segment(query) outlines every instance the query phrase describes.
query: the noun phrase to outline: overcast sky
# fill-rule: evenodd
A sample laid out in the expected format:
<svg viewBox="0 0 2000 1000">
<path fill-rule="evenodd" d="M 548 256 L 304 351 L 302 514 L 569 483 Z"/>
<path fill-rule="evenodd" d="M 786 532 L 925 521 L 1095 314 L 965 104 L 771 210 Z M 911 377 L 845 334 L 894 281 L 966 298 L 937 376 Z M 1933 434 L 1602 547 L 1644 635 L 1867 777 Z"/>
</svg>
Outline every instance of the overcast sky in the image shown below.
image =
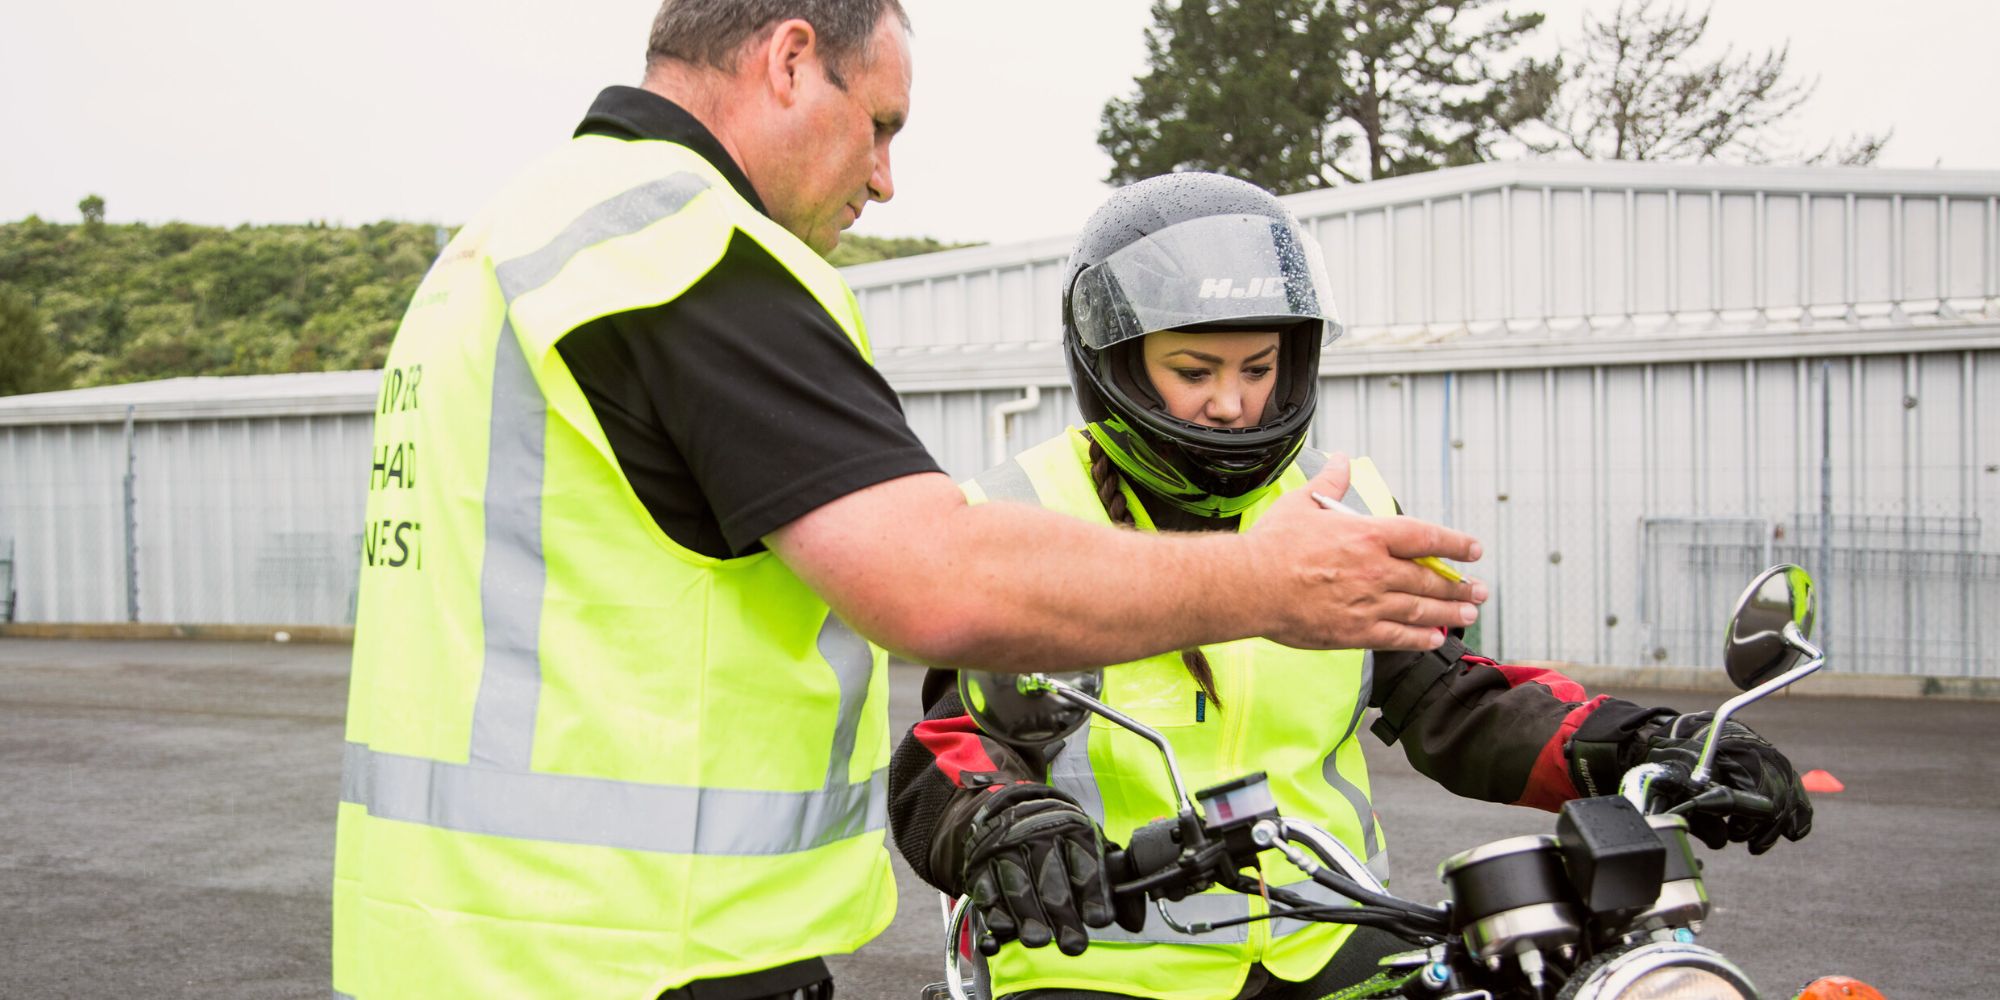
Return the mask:
<svg viewBox="0 0 2000 1000">
<path fill-rule="evenodd" d="M 72 222 L 81 196 L 103 194 L 111 221 L 187 221 L 227 225 L 321 219 L 350 224 L 388 218 L 460 224 L 521 164 L 566 136 L 601 86 L 637 81 L 654 0 L 354 0 L 318 4 L 271 0 L 70 0 L 61 4 L 13 0 L 0 6 L 0 221 L 35 215 Z M 857 232 L 991 242 L 1071 232 L 1102 197 L 1108 161 L 1094 144 L 1099 110 L 1143 69 L 1148 0 L 906 0 L 917 26 L 912 123 L 894 148 L 898 197 L 868 211 Z M 1754 50 L 1791 41 L 1794 68 L 1822 82 L 1796 131 L 1801 141 L 1895 127 L 1882 166 L 2000 169 L 2000 4 L 1989 0 L 1717 0 L 1710 34 Z M 1509 9 L 1548 12 L 1540 52 L 1577 37 L 1583 12 L 1608 10 L 1614 0 L 1508 0 Z"/>
</svg>

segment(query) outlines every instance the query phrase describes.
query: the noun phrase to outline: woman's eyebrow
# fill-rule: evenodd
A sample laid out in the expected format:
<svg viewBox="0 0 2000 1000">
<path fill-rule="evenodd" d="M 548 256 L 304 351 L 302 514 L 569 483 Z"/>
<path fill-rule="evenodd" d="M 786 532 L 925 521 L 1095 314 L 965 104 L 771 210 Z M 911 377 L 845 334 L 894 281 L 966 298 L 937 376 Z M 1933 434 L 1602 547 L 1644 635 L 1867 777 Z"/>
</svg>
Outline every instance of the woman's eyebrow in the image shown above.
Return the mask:
<svg viewBox="0 0 2000 1000">
<path fill-rule="evenodd" d="M 1194 359 L 1211 364 L 1219 365 L 1224 363 L 1224 359 L 1220 357 L 1203 353 L 1188 348 L 1184 348 L 1169 352 L 1162 356 L 1162 361 L 1178 354 L 1184 354 Z M 1266 356 L 1277 350 L 1277 345 L 1273 345 L 1243 359 L 1244 363 L 1253 362 Z"/>
</svg>

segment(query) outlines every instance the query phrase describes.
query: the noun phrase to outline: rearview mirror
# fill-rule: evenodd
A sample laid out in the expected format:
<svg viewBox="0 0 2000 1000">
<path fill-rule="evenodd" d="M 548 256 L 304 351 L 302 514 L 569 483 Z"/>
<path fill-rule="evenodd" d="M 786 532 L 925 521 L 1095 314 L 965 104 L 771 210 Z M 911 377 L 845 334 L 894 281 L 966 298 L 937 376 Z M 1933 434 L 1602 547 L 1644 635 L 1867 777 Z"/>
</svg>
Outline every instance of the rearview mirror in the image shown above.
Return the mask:
<svg viewBox="0 0 2000 1000">
<path fill-rule="evenodd" d="M 1095 699 L 1102 690 L 1102 672 L 1090 671 L 1048 675 L 995 673 L 961 669 L 958 674 L 958 688 L 962 703 L 979 728 L 990 736 L 1015 746 L 1042 747 L 1071 735 L 1087 721 L 1092 710 L 1048 684 L 1049 679 L 1059 681 Z"/>
<path fill-rule="evenodd" d="M 1800 641 L 1810 637 L 1816 615 L 1816 591 L 1810 575 L 1798 565 L 1781 564 L 1762 571 L 1750 584 L 1737 603 L 1725 641 L 1724 661 L 1729 678 L 1739 689 L 1749 690 L 1792 669 L 1804 651 L 1787 638 L 1788 626 Z"/>
</svg>

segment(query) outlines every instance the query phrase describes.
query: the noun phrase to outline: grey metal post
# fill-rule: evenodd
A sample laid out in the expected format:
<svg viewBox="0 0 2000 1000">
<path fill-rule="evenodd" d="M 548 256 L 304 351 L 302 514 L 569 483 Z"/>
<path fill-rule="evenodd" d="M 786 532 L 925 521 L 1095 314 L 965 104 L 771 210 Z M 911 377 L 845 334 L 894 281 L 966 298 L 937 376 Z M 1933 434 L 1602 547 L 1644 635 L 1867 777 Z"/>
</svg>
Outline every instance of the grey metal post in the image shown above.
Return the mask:
<svg viewBox="0 0 2000 1000">
<path fill-rule="evenodd" d="M 1832 648 L 1832 634 L 1828 620 L 1831 601 L 1823 589 L 1832 582 L 1831 551 L 1832 511 L 1831 422 L 1831 359 L 1823 359 L 1821 364 L 1822 402 L 1822 445 L 1820 507 L 1821 529 L 1818 576 L 1823 590 L 1818 610 L 1819 618 L 1818 627 L 1821 649 Z"/>
<path fill-rule="evenodd" d="M 139 621 L 138 564 L 136 541 L 135 465 L 134 420 L 135 406 L 128 404 L 124 426 L 127 464 L 123 482 L 123 498 L 127 621 L 135 623 Z"/>
</svg>

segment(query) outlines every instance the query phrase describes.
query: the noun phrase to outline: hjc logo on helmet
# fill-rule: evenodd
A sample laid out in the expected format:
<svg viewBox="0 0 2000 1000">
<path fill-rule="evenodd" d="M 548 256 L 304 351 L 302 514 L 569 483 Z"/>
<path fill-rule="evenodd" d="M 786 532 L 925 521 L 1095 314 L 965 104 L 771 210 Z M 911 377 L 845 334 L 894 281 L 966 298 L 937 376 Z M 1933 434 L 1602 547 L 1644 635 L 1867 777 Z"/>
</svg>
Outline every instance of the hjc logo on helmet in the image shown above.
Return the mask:
<svg viewBox="0 0 2000 1000">
<path fill-rule="evenodd" d="M 1276 296 L 1284 293 L 1285 287 L 1284 279 L 1278 276 L 1250 277 L 1244 285 L 1238 287 L 1231 278 L 1203 278 L 1198 298 L 1247 298 Z"/>
</svg>

